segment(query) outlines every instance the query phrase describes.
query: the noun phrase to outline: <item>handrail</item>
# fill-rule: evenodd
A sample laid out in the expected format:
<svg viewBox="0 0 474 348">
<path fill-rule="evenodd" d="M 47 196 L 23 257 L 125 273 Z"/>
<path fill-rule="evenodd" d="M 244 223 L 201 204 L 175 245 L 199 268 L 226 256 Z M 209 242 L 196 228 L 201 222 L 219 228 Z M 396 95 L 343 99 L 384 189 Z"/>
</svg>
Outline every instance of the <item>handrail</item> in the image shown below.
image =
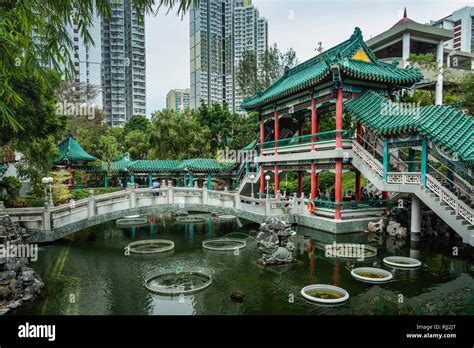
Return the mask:
<svg viewBox="0 0 474 348">
<path fill-rule="evenodd" d="M 280 142 L 304 139 L 309 138 L 313 138 L 331 134 L 342 133 L 353 133 L 353 131 L 351 130 L 332 130 L 330 131 L 321 132 L 310 134 L 308 134 L 296 137 L 286 138 L 275 140 L 258 143 L 257 142 L 256 146 L 263 146 L 273 144 Z"/>
<path fill-rule="evenodd" d="M 471 200 L 472 198 L 472 193 L 468 192 L 465 190 L 460 186 L 440 172 L 432 166 L 429 163 L 428 166 L 431 169 L 429 170 L 433 170 L 438 174 L 444 179 L 448 181 L 454 186 L 465 193 Z M 441 183 L 440 183 L 441 185 L 450 191 L 454 194 L 454 192 Z"/>
<path fill-rule="evenodd" d="M 441 184 L 436 178 L 429 174 L 427 174 L 427 178 L 441 189 L 443 193 L 449 197 L 454 201 L 466 211 L 473 215 L 473 209 L 471 208 L 464 202 L 457 197 L 448 189 Z M 460 215 L 458 211 L 457 210 L 455 214 Z M 472 225 L 474 222 L 470 221 Z"/>
</svg>

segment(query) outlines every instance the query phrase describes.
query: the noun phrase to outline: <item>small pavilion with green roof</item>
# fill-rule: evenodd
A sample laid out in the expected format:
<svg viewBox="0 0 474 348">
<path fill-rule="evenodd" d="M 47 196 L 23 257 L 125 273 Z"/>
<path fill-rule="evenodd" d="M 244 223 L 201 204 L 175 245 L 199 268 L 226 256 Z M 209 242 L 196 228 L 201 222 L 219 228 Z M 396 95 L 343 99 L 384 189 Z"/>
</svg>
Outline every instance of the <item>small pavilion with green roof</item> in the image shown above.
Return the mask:
<svg viewBox="0 0 474 348">
<path fill-rule="evenodd" d="M 73 169 L 78 168 L 87 168 L 88 163 L 92 162 L 97 161 L 97 158 L 87 153 L 82 147 L 79 143 L 74 137 L 71 132 L 68 132 L 67 136 L 64 140 L 60 142 L 58 146 L 58 150 L 59 154 L 53 160 L 54 165 L 59 166 L 64 166 L 68 171 L 72 173 Z M 68 182 L 69 186 L 73 185 L 72 178 Z"/>
</svg>

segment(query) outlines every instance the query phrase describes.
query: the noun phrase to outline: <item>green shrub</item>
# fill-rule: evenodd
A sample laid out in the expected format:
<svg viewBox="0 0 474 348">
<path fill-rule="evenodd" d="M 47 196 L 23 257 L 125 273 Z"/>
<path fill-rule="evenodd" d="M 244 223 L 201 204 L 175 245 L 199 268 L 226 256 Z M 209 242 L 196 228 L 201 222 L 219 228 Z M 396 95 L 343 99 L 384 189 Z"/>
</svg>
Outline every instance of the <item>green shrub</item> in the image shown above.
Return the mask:
<svg viewBox="0 0 474 348">
<path fill-rule="evenodd" d="M 120 190 L 120 188 L 116 187 L 109 187 L 107 188 L 95 188 L 79 189 L 75 189 L 71 191 L 71 198 L 75 200 L 78 200 L 86 198 L 89 196 L 89 192 L 92 190 L 95 196 L 113 192 Z"/>
</svg>

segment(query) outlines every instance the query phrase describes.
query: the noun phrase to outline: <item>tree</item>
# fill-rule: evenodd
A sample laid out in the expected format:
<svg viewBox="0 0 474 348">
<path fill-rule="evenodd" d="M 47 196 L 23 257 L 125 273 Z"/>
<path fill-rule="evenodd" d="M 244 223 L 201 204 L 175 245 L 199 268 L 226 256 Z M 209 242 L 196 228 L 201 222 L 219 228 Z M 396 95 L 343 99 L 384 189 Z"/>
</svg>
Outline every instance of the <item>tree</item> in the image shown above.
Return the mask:
<svg viewBox="0 0 474 348">
<path fill-rule="evenodd" d="M 206 127 L 201 125 L 198 120 L 196 113 L 192 110 L 187 109 L 178 113 L 169 109 L 164 110 L 152 113 L 150 147 L 148 157 L 152 159 L 175 159 L 179 160 L 196 157 L 209 157 L 211 154 L 210 144 L 211 136 L 211 131 Z"/>
<path fill-rule="evenodd" d="M 68 186 L 65 182 L 71 177 L 71 173 L 66 170 L 61 170 L 57 171 L 49 172 L 49 176 L 53 178 L 52 189 L 52 195 L 53 201 L 55 205 L 63 203 L 67 201 L 71 198 L 71 193 Z"/>
<path fill-rule="evenodd" d="M 137 130 L 142 132 L 145 133 L 149 132 L 150 128 L 150 121 L 145 116 L 141 115 L 134 115 L 132 118 L 125 123 L 123 130 L 124 135 L 126 136 L 131 132 Z"/>
<path fill-rule="evenodd" d="M 234 149 L 241 149 L 250 143 L 254 140 L 259 138 L 260 127 L 260 123 L 256 113 L 253 113 L 247 116 L 241 114 L 235 113 L 232 122 L 232 140 L 230 146 Z"/>
<path fill-rule="evenodd" d="M 107 173 L 108 177 L 111 177 L 112 171 L 111 165 L 114 160 L 120 155 L 119 146 L 117 141 L 115 137 L 111 135 L 102 135 L 99 139 L 99 144 L 98 153 L 101 160 L 106 163 L 107 167 Z"/>
<path fill-rule="evenodd" d="M 0 1 L 0 31 L 1 35 L 0 46 L 0 119 L 2 126 L 7 126 L 15 130 L 22 129 L 12 108 L 25 103 L 15 86 L 10 83 L 13 78 L 19 78 L 34 77 L 46 82 L 45 70 L 42 63 L 50 63 L 54 70 L 65 74 L 66 78 L 70 80 L 75 70 L 72 55 L 74 44 L 72 37 L 67 30 L 73 23 L 77 24 L 79 34 L 85 44 L 94 43 L 88 29 L 93 22 L 94 14 L 104 18 L 111 18 L 111 2 L 107 0 L 39 0 L 35 1 Z M 139 21 L 143 21 L 143 14 L 155 13 L 162 7 L 166 7 L 169 11 L 177 6 L 177 13 L 183 15 L 192 3 L 198 5 L 199 0 L 157 0 L 158 8 L 154 10 L 155 0 L 130 0 Z"/>
<path fill-rule="evenodd" d="M 461 81 L 460 87 L 461 97 L 462 106 L 468 110 L 471 115 L 474 115 L 474 74 L 473 72 L 469 72 L 464 75 Z"/>
<path fill-rule="evenodd" d="M 256 54 L 252 51 L 244 51 L 242 58 L 239 62 L 237 70 L 236 79 L 237 85 L 239 88 L 241 95 L 246 98 L 254 95 L 257 89 L 261 87 L 261 84 L 258 77 L 257 60 Z"/>
<path fill-rule="evenodd" d="M 52 159 L 57 151 L 57 144 L 65 134 L 66 116 L 57 114 L 57 102 L 56 91 L 59 86 L 59 75 L 51 70 L 45 70 L 48 80 L 47 82 L 34 76 L 14 77 L 10 80 L 10 84 L 22 98 L 25 103 L 12 106 L 11 110 L 16 116 L 16 120 L 23 126 L 15 131 L 10 126 L 0 127 L 0 146 L 8 146 L 14 151 L 21 154 L 21 159 L 15 165 L 20 176 L 30 180 L 33 193 L 37 195 L 42 195 L 42 189 L 41 178 L 49 173 L 52 167 Z"/>
<path fill-rule="evenodd" d="M 150 137 L 149 133 L 138 130 L 134 130 L 126 135 L 125 140 L 125 146 L 132 159 L 136 160 L 140 160 L 145 158 L 147 154 L 149 148 L 150 142 Z"/>
<path fill-rule="evenodd" d="M 236 75 L 237 85 L 240 91 L 241 95 L 245 98 L 253 96 L 258 88 L 262 90 L 266 89 L 284 75 L 286 68 L 291 68 L 298 64 L 295 51 L 290 47 L 285 53 L 281 52 L 276 43 L 266 50 L 260 62 L 253 51 L 245 51 L 242 58 L 239 62 Z"/>
<path fill-rule="evenodd" d="M 211 135 L 210 140 L 210 147 L 212 152 L 216 153 L 218 149 L 228 145 L 231 140 L 233 115 L 229 110 L 227 104 L 221 105 L 217 103 L 213 103 L 211 107 L 208 107 L 203 101 L 196 114 L 198 122 L 204 127 L 210 130 Z"/>
</svg>

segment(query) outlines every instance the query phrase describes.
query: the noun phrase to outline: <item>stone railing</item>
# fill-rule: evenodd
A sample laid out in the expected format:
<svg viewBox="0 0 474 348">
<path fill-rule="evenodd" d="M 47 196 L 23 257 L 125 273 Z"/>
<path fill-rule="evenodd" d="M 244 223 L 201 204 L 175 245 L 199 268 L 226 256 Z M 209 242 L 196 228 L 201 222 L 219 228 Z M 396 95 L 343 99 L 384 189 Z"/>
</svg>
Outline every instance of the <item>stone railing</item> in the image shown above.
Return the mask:
<svg viewBox="0 0 474 348">
<path fill-rule="evenodd" d="M 92 194 L 87 198 L 53 207 L 47 205 L 43 208 L 21 208 L 7 209 L 7 213 L 11 216 L 12 220 L 18 222 L 29 230 L 41 230 L 48 231 L 67 226 L 67 225 L 120 211 L 125 211 L 136 208 L 170 205 L 185 206 L 207 206 L 234 209 L 236 213 L 240 211 L 261 216 L 278 216 L 296 213 L 295 205 L 288 200 L 280 199 L 263 199 L 243 196 L 234 192 L 209 190 L 205 187 L 201 188 L 193 187 L 178 187 L 166 186 L 158 189 L 147 188 L 139 189 L 128 189 L 96 196 Z"/>
<path fill-rule="evenodd" d="M 456 215 L 465 220 L 471 224 L 474 224 L 474 215 L 473 210 L 453 193 L 445 187 L 433 176 L 429 174 L 426 174 L 426 187 L 440 198 L 441 202 L 443 202 L 452 209 L 453 209 Z M 386 182 L 387 184 L 408 185 L 422 185 L 421 173 L 417 172 L 388 172 Z M 383 165 L 367 152 L 361 145 L 356 142 L 353 142 L 353 149 L 355 154 L 359 157 L 373 170 L 378 173 L 380 177 L 383 177 Z"/>
<path fill-rule="evenodd" d="M 471 224 L 474 224 L 474 217 L 473 210 L 466 204 L 462 201 L 446 188 L 431 175 L 427 174 L 426 187 L 440 198 L 441 201 L 454 210 L 455 214 L 461 217 L 465 220 Z"/>
</svg>

